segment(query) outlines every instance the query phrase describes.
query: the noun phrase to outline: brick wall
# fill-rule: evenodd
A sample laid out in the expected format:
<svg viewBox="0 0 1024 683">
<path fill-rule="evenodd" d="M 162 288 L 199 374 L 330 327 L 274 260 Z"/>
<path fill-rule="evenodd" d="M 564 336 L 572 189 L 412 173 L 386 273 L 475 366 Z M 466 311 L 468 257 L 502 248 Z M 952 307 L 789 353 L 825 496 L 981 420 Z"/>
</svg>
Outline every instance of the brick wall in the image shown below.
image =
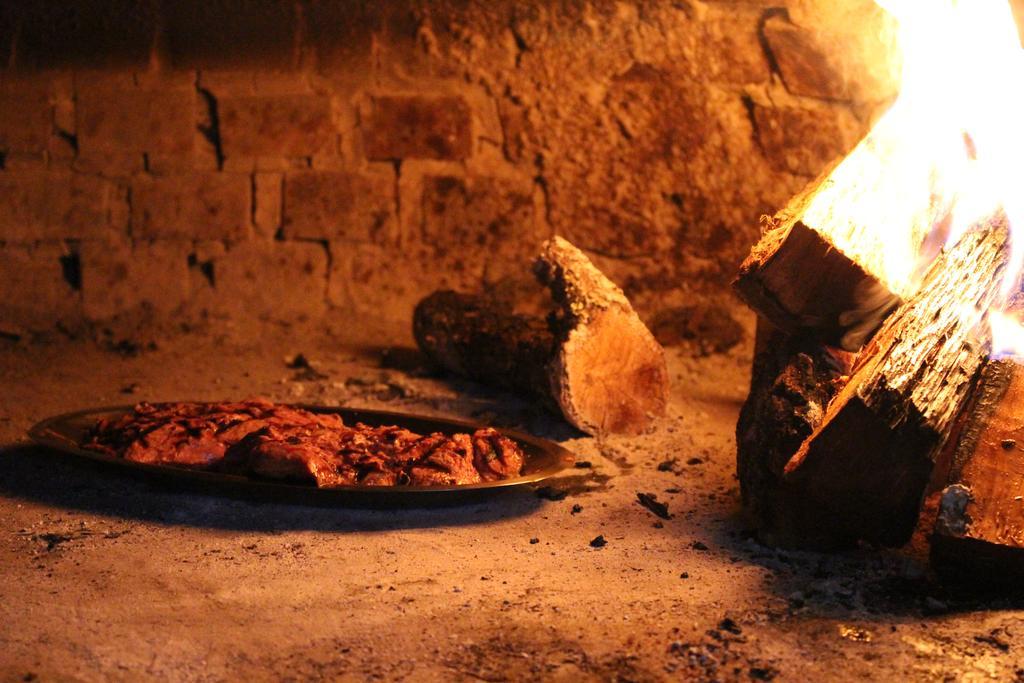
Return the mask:
<svg viewBox="0 0 1024 683">
<path fill-rule="evenodd" d="M 373 3 L 321 0 L 255 3 L 126 0 L 66 3 L 53 1 L 3 5 L 0 27 L 0 311 L 0 332 L 77 328 L 114 319 L 196 317 L 289 320 L 339 313 L 406 321 L 417 298 L 437 287 L 475 288 L 516 272 L 546 236 L 562 233 L 587 250 L 648 314 L 682 303 L 722 301 L 725 284 L 756 234 L 759 215 L 772 212 L 834 157 L 853 145 L 893 91 L 878 39 L 885 25 L 872 0 L 763 2 L 512 2 L 487 0 Z"/>
</svg>

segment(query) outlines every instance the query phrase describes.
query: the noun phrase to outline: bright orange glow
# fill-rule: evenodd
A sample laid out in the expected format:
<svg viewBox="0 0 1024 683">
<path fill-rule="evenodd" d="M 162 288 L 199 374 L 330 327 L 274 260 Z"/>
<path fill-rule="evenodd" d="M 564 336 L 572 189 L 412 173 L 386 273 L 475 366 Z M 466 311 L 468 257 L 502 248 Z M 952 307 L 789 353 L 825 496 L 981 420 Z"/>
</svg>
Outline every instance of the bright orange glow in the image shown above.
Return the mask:
<svg viewBox="0 0 1024 683">
<path fill-rule="evenodd" d="M 832 242 L 905 299 L 919 288 L 921 276 L 940 248 L 956 243 L 966 230 L 1003 211 L 1011 229 L 1010 258 L 1003 284 L 1002 303 L 993 311 L 964 310 L 964 323 L 972 326 L 987 318 L 993 334 L 992 356 L 1024 356 L 1024 328 L 1021 310 L 1011 315 L 1004 311 L 1020 283 L 1024 253 L 1024 53 L 1009 0 L 876 0 L 897 22 L 898 53 L 901 59 L 900 95 L 860 145 L 834 169 L 825 188 L 812 197 L 805 211 L 809 224 L 825 226 Z"/>
<path fill-rule="evenodd" d="M 991 327 L 992 338 L 991 355 L 997 358 L 1011 356 L 1019 357 L 1024 354 L 1024 328 L 1020 319 L 998 311 L 990 311 L 988 317 L 988 321 Z"/>
<path fill-rule="evenodd" d="M 1024 178 L 1020 172 L 1024 156 L 1024 54 L 1008 0 L 875 0 L 898 21 L 898 47 L 903 62 L 899 97 L 858 148 L 832 172 L 832 186 L 814 197 L 806 212 L 811 224 L 836 226 L 829 235 L 837 246 L 885 282 L 892 291 L 906 297 L 917 289 L 921 272 L 942 245 L 957 240 L 966 229 L 1003 209 L 1009 217 L 1012 230 L 1024 227 Z M 1024 238 L 1014 239 L 1005 295 L 1024 261 Z"/>
<path fill-rule="evenodd" d="M 1008 0 L 878 0 L 897 20 L 904 63 L 900 95 L 889 116 L 900 117 L 906 141 L 915 156 L 928 158 L 934 170 L 936 197 L 949 209 L 949 242 L 955 241 L 972 225 L 1004 209 L 1012 225 L 1024 226 L 1024 198 L 1021 191 L 1021 167 L 1024 157 L 1024 52 Z M 1024 258 L 1024 251 L 1015 247 L 1005 286 L 1011 286 Z"/>
</svg>

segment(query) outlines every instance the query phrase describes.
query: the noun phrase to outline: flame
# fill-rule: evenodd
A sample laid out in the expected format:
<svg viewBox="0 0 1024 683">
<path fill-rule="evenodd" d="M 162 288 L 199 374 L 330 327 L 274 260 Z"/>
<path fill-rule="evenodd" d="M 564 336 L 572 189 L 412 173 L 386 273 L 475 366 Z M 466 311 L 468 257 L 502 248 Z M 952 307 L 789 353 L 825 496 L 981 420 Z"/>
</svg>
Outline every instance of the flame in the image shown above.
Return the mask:
<svg viewBox="0 0 1024 683">
<path fill-rule="evenodd" d="M 1012 225 L 1024 226 L 1024 204 L 1019 187 L 1020 165 L 1024 159 L 1024 55 L 1012 10 L 1008 0 L 875 0 L 897 19 L 904 65 L 899 98 L 889 113 L 899 124 L 911 154 L 929 162 L 939 211 L 948 214 L 948 244 L 957 241 L 968 228 L 1003 209 Z M 1003 293 L 1008 294 L 1024 261 L 1022 250 L 1014 247 Z"/>
<path fill-rule="evenodd" d="M 988 322 L 991 328 L 992 338 L 990 356 L 994 358 L 1015 357 L 1024 356 L 1024 327 L 1020 319 L 1009 314 L 998 311 L 990 311 L 988 315 Z"/>
<path fill-rule="evenodd" d="M 1009 0 L 875 0 L 897 21 L 897 52 L 902 60 L 899 96 L 861 144 L 830 175 L 835 187 L 812 198 L 807 212 L 811 220 L 840 227 L 830 235 L 836 245 L 886 283 L 893 292 L 905 297 L 919 289 L 921 276 L 941 247 L 955 243 L 969 228 L 1004 211 L 1011 228 L 1010 255 L 1002 292 L 1003 307 L 1010 300 L 1024 264 L 1024 191 L 1020 164 L 1024 163 L 1024 52 Z M 1016 320 L 994 313 L 989 316 L 1003 352 L 1012 347 L 1024 355 L 1024 330 Z"/>
</svg>

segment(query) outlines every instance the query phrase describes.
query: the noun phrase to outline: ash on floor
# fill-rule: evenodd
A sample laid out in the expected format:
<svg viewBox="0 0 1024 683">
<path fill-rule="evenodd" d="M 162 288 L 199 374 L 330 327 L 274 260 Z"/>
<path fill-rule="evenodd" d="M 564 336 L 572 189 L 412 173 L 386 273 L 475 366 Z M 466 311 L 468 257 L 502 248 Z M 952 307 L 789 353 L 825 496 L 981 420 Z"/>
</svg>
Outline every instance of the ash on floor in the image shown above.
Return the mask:
<svg viewBox="0 0 1024 683">
<path fill-rule="evenodd" d="M 258 344 L 195 335 L 169 338 L 129 354 L 83 342 L 0 343 L 0 443 L 0 625 L 0 680 L 161 680 L 403 679 L 416 680 L 749 680 L 972 679 L 1024 680 L 1024 619 L 1012 601 L 965 598 L 946 592 L 929 577 L 921 542 L 901 551 L 864 550 L 837 556 L 775 551 L 752 542 L 739 516 L 732 428 L 747 385 L 750 345 L 698 359 L 669 352 L 674 385 L 670 414 L 651 435 L 600 441 L 583 436 L 534 406 L 462 381 L 435 376 L 412 352 L 347 346 L 290 328 L 266 333 Z M 515 427 L 562 442 L 584 464 L 549 484 L 556 496 L 524 491 L 460 507 L 424 510 L 354 510 L 263 504 L 177 490 L 93 467 L 26 445 L 24 431 L 38 419 L 62 411 L 143 400 L 215 400 L 259 395 L 275 400 L 369 407 L 460 417 Z"/>
</svg>

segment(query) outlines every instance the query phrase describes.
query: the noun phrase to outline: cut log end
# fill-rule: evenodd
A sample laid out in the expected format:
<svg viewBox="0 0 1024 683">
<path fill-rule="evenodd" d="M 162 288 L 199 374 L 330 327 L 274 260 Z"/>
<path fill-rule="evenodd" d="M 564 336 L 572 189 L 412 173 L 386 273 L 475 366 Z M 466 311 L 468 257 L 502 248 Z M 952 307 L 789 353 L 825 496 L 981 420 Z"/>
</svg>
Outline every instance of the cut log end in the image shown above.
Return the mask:
<svg viewBox="0 0 1024 683">
<path fill-rule="evenodd" d="M 617 304 L 609 308 L 591 313 L 587 324 L 575 327 L 561 346 L 552 368 L 553 392 L 567 419 L 575 426 L 588 433 L 609 433 L 632 434 L 642 433 L 659 417 L 665 414 L 668 389 L 668 374 L 662 348 L 632 310 L 623 311 Z"/>
<path fill-rule="evenodd" d="M 593 434 L 611 433 L 636 434 L 644 431 L 665 412 L 668 398 L 669 380 L 663 349 L 633 309 L 622 290 L 610 280 L 578 249 L 562 238 L 556 237 L 543 245 L 535 266 L 537 278 L 549 287 L 560 314 L 556 325 L 560 344 L 551 365 L 552 392 L 567 420 L 582 431 Z"/>
<path fill-rule="evenodd" d="M 882 282 L 845 255 L 824 236 L 801 222 L 797 221 L 774 228 L 765 235 L 742 265 L 733 288 L 747 304 L 777 327 L 789 333 L 815 336 L 825 343 L 852 351 L 858 350 L 901 301 Z"/>
</svg>

